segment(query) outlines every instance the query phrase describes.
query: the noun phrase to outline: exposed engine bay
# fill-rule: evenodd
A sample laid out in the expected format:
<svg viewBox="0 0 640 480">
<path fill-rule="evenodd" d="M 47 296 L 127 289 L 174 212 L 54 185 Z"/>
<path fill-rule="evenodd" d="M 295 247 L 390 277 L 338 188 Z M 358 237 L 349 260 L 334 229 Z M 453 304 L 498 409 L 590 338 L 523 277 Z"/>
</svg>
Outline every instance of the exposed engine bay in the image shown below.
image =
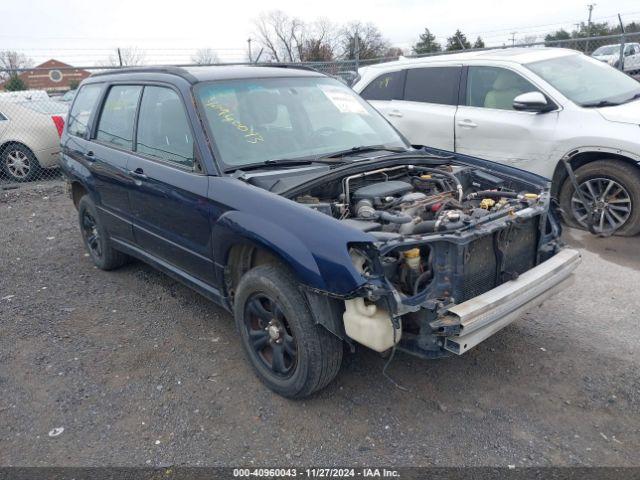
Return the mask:
<svg viewBox="0 0 640 480">
<path fill-rule="evenodd" d="M 445 164 L 440 166 L 399 165 L 362 172 L 343 177 L 341 181 L 323 185 L 295 198 L 297 202 L 342 221 L 352 227 L 368 233 L 380 241 L 455 233 L 501 217 L 510 216 L 541 201 L 541 192 L 527 191 L 526 186 L 508 177 L 502 178 L 481 168 Z M 425 243 L 423 246 L 397 250 L 381 258 L 385 275 L 403 295 L 414 296 L 425 289 L 433 279 L 432 249 Z"/>
<path fill-rule="evenodd" d="M 355 162 L 347 167 L 333 169 L 325 165 L 307 166 L 277 171 L 242 174 L 240 178 L 285 197 L 372 237 L 347 245 L 352 265 L 365 281 L 362 287 L 344 300 L 343 325 L 347 337 L 382 353 L 397 344 L 407 351 L 432 357 L 442 355 L 444 350 L 462 352 L 477 343 L 466 339 L 458 350 L 446 347 L 464 326 L 457 320 L 441 320 L 452 306 L 461 304 L 519 277 L 554 255 L 559 250 L 559 229 L 548 218 L 550 198 L 548 184 L 537 178 L 513 175 L 495 169 L 457 161 L 444 155 L 402 159 L 397 157 L 372 165 Z"/>
<path fill-rule="evenodd" d="M 428 167 L 412 165 L 400 165 L 373 170 L 343 177 L 342 181 L 319 187 L 295 198 L 297 202 L 336 218 L 360 230 L 367 232 L 382 240 L 405 235 L 422 235 L 459 229 L 471 226 L 490 214 L 513 212 L 527 207 L 539 200 L 540 192 L 532 192 L 518 189 L 511 179 L 504 179 L 479 168 L 445 165 L 438 167 Z"/>
</svg>

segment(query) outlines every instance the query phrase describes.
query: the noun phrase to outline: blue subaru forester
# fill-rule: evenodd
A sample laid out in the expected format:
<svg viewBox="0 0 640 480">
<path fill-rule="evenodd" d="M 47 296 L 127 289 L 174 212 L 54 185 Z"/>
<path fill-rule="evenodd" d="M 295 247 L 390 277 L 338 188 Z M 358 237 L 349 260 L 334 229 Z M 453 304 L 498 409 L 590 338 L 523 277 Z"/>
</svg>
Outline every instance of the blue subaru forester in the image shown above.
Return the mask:
<svg viewBox="0 0 640 480">
<path fill-rule="evenodd" d="M 68 180 L 83 239 L 92 260 L 100 269 L 115 269 L 132 257 L 148 263 L 233 312 L 243 347 L 259 378 L 273 390 L 287 397 L 303 397 L 327 385 L 339 371 L 345 345 L 353 350 L 357 344 L 385 353 L 398 349 L 426 358 L 464 353 L 570 282 L 580 254 L 561 245 L 559 224 L 550 204 L 548 180 L 517 169 L 424 146 L 412 146 L 366 102 L 339 81 L 311 70 L 279 66 L 217 66 L 189 68 L 164 67 L 127 69 L 95 75 L 82 82 L 69 113 L 62 139 L 61 165 Z"/>
</svg>

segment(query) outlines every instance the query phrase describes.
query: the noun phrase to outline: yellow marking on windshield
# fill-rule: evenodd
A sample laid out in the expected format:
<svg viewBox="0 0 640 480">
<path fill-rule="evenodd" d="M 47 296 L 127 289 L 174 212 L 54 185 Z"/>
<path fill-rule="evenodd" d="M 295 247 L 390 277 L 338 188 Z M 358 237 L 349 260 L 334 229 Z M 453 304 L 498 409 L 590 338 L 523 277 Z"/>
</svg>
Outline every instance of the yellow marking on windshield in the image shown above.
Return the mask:
<svg viewBox="0 0 640 480">
<path fill-rule="evenodd" d="M 264 141 L 264 137 L 259 133 L 254 130 L 253 126 L 248 126 L 237 119 L 232 112 L 231 109 L 223 105 L 212 100 L 210 100 L 204 105 L 216 111 L 223 122 L 231 123 L 238 131 L 244 134 L 245 139 L 250 143 L 254 144 Z"/>
</svg>

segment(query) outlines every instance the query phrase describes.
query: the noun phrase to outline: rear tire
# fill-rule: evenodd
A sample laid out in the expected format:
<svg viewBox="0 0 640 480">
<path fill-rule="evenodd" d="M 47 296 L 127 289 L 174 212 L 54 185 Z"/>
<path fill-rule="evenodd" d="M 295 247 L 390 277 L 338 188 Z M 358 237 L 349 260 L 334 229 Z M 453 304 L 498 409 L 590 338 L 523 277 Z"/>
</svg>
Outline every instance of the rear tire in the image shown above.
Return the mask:
<svg viewBox="0 0 640 480">
<path fill-rule="evenodd" d="M 8 178 L 16 182 L 28 182 L 33 180 L 38 176 L 41 171 L 41 166 L 31 150 L 25 146 L 20 144 L 9 144 L 0 150 L 0 157 L 1 169 Z"/>
<path fill-rule="evenodd" d="M 329 384 L 339 371 L 342 359 L 343 347 L 341 340 L 314 322 L 313 317 L 294 277 L 280 265 L 262 265 L 252 269 L 240 279 L 234 303 L 234 315 L 246 356 L 260 380 L 273 391 L 288 398 L 301 398 L 307 396 Z"/>
<path fill-rule="evenodd" d="M 620 225 L 615 231 L 615 235 L 626 236 L 632 236 L 640 233 L 640 169 L 621 160 L 608 159 L 610 160 L 598 160 L 587 164 L 577 169 L 575 173 L 578 182 L 589 201 L 593 197 L 594 203 L 600 203 L 601 209 L 596 218 L 596 230 L 600 231 L 600 220 L 603 219 L 604 233 L 614 223 Z M 561 207 L 564 212 L 564 220 L 569 226 L 585 229 L 587 225 L 585 218 L 577 219 L 576 215 L 584 214 L 584 210 L 571 182 L 568 178 L 561 187 L 559 198 Z"/>
<path fill-rule="evenodd" d="M 80 228 L 84 244 L 94 264 L 99 268 L 103 270 L 113 270 L 127 263 L 128 257 L 124 254 L 116 250 L 112 246 L 106 230 L 101 223 L 94 203 L 88 195 L 84 195 L 78 203 L 78 212 Z"/>
</svg>

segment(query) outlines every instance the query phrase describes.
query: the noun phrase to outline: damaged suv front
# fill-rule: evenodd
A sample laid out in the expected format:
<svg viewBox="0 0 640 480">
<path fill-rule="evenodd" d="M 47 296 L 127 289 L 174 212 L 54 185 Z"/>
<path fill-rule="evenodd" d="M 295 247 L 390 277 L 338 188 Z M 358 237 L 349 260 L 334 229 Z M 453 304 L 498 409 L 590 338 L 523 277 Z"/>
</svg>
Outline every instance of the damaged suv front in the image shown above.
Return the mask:
<svg viewBox="0 0 640 480">
<path fill-rule="evenodd" d="M 363 280 L 362 285 L 344 299 L 343 329 L 349 338 L 380 352 L 398 345 L 400 349 L 424 357 L 435 358 L 449 353 L 462 354 L 517 318 L 527 309 L 537 305 L 567 285 L 580 259 L 578 251 L 563 248 L 559 240 L 560 226 L 550 207 L 549 186 L 545 179 L 509 168 L 471 158 L 424 150 L 385 156 L 383 165 L 334 178 L 323 178 L 319 185 L 308 184 L 286 193 L 289 198 L 332 216 L 344 224 L 369 235 L 370 242 L 349 243 L 349 253 L 354 267 Z"/>
</svg>

